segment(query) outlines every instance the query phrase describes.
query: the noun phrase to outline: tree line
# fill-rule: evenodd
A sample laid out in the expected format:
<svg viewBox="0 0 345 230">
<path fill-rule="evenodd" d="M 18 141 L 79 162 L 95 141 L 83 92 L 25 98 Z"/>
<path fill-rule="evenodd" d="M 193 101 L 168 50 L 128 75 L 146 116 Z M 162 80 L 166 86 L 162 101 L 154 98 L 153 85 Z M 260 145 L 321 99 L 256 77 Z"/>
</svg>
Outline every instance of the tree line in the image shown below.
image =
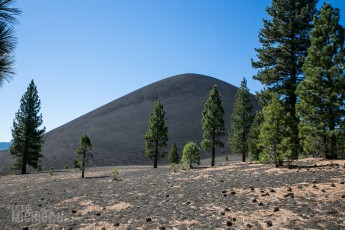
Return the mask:
<svg viewBox="0 0 345 230">
<path fill-rule="evenodd" d="M 264 89 L 256 94 L 262 109 L 254 113 L 249 98 L 249 90 L 246 85 L 246 79 L 244 78 L 237 92 L 231 120 L 228 142 L 233 153 L 242 154 L 242 161 L 246 161 L 246 157 L 248 153 L 250 161 L 258 161 L 262 163 L 272 163 L 278 166 L 283 165 L 284 160 L 291 161 L 296 160 L 302 156 L 324 157 L 328 159 L 335 159 L 345 156 L 345 129 L 345 70 L 344 27 L 339 24 L 340 17 L 339 10 L 326 2 L 319 11 L 316 6 L 318 0 L 272 0 L 271 6 L 266 9 L 270 19 L 263 20 L 264 26 L 259 32 L 259 40 L 262 46 L 255 49 L 258 58 L 252 61 L 252 68 L 259 70 L 253 78 L 259 81 L 264 85 Z M 224 147 L 219 138 L 225 135 L 223 115 L 224 111 L 219 93 L 215 85 L 211 90 L 202 115 L 203 140 L 200 145 L 204 150 L 211 151 L 211 166 L 214 166 L 215 152 L 216 147 Z M 160 122 L 164 131 L 154 124 L 152 117 L 158 118 L 154 109 L 151 115 L 148 131 L 145 136 L 147 157 L 154 159 L 156 169 L 158 156 L 165 157 L 162 148 L 166 146 L 167 138 L 167 128 L 164 122 L 164 114 L 163 106 L 159 100 L 156 107 L 159 103 L 162 118 Z M 165 134 L 162 141 L 158 139 L 160 131 Z M 169 160 L 172 164 L 177 162 Z"/>
</svg>

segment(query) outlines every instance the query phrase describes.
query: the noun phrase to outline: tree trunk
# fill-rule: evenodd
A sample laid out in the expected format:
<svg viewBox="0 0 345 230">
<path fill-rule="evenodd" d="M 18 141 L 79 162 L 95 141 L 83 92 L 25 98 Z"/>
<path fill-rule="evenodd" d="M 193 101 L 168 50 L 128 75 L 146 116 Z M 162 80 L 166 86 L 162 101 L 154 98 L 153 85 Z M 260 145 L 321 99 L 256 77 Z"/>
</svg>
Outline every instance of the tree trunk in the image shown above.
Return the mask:
<svg viewBox="0 0 345 230">
<path fill-rule="evenodd" d="M 246 155 L 245 150 L 242 154 L 242 162 L 246 162 Z"/>
<path fill-rule="evenodd" d="M 213 127 L 212 142 L 212 157 L 211 166 L 215 166 L 215 132 Z"/>
<path fill-rule="evenodd" d="M 154 168 L 157 168 L 158 162 L 158 139 L 156 142 L 155 152 L 154 161 Z"/>
<path fill-rule="evenodd" d="M 336 147 L 336 136 L 333 134 L 331 137 L 330 141 L 331 143 L 330 142 L 331 147 L 330 150 L 330 154 L 332 159 L 337 159 L 338 157 L 337 158 Z"/>
<path fill-rule="evenodd" d="M 213 145 L 212 150 L 212 159 L 211 166 L 215 166 L 215 148 Z"/>
<path fill-rule="evenodd" d="M 26 159 L 27 161 L 26 156 L 26 151 L 24 151 L 23 156 L 22 163 L 21 174 L 26 174 Z"/>
<path fill-rule="evenodd" d="M 85 162 L 85 158 L 86 156 L 85 155 L 85 151 L 83 155 L 82 169 L 82 178 L 84 178 Z"/>
</svg>

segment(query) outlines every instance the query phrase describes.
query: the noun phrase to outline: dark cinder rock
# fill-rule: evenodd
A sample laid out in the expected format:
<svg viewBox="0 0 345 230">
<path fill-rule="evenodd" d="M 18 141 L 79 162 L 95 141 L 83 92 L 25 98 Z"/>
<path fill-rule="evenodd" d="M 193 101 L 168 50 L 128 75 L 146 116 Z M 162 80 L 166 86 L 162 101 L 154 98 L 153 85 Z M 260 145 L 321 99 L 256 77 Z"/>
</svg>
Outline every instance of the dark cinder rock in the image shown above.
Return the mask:
<svg viewBox="0 0 345 230">
<path fill-rule="evenodd" d="M 270 221 L 266 221 L 267 227 L 269 227 L 273 226 L 273 225 L 272 221 L 268 220 Z"/>
</svg>

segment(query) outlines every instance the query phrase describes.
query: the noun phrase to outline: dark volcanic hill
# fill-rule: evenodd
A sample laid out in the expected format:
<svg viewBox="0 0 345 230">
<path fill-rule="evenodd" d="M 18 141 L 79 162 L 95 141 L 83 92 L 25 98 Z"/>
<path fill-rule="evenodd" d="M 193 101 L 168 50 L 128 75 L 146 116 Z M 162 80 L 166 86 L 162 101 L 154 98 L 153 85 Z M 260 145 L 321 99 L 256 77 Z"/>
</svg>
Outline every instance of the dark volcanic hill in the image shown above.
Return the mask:
<svg viewBox="0 0 345 230">
<path fill-rule="evenodd" d="M 70 168 L 73 164 L 73 161 L 76 157 L 75 150 L 79 144 L 79 140 L 82 134 L 88 133 L 93 141 L 94 147 L 93 153 L 94 157 L 91 164 L 95 166 L 118 165 L 132 165 L 151 164 L 151 161 L 146 158 L 144 154 L 144 135 L 147 130 L 147 125 L 149 118 L 154 106 L 158 99 L 162 100 L 166 113 L 169 136 L 169 143 L 168 150 L 172 142 L 176 142 L 180 152 L 186 142 L 192 140 L 199 143 L 202 137 L 201 120 L 201 114 L 210 89 L 215 84 L 217 85 L 223 100 L 225 112 L 225 123 L 228 127 L 230 113 L 232 109 L 237 89 L 236 87 L 225 82 L 211 77 L 195 74 L 184 74 L 167 78 L 144 87 L 111 102 L 47 133 L 44 149 L 44 158 L 43 162 L 44 168 L 62 168 L 67 164 Z M 228 152 L 228 145 L 221 152 Z M 203 152 L 202 157 L 210 156 Z M 254 95 L 252 96 L 253 103 L 255 101 Z"/>
</svg>

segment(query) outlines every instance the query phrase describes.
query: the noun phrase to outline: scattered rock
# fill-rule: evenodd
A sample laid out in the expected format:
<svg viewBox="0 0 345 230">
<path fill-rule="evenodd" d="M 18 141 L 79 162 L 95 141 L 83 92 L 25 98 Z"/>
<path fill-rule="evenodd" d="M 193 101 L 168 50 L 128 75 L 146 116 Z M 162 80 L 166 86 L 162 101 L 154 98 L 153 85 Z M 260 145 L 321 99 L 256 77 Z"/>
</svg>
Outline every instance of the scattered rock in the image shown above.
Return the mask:
<svg viewBox="0 0 345 230">
<path fill-rule="evenodd" d="M 297 187 L 298 189 L 302 189 L 304 187 L 302 185 L 298 185 Z"/>
<path fill-rule="evenodd" d="M 146 222 L 151 222 L 152 220 L 152 218 L 151 217 L 147 217 L 146 220 Z"/>
<path fill-rule="evenodd" d="M 255 203 L 257 202 L 257 199 L 254 198 L 253 200 L 252 198 L 252 202 Z"/>
<path fill-rule="evenodd" d="M 225 212 L 223 211 L 219 214 L 224 215 L 225 215 Z"/>
<path fill-rule="evenodd" d="M 226 208 L 225 206 L 224 211 L 230 211 L 230 210 L 227 206 Z"/>
<path fill-rule="evenodd" d="M 287 191 L 290 192 L 292 191 L 292 188 L 291 187 L 287 187 Z"/>
<path fill-rule="evenodd" d="M 263 206 L 264 205 L 261 201 L 258 205 L 259 206 Z"/>
<path fill-rule="evenodd" d="M 236 217 L 234 217 L 231 219 L 235 222 L 237 220 Z"/>
<path fill-rule="evenodd" d="M 224 194 L 228 191 L 225 190 L 222 190 L 221 193 Z"/>
<path fill-rule="evenodd" d="M 315 180 L 313 180 L 312 183 L 314 183 L 314 184 L 318 182 Z"/>
<path fill-rule="evenodd" d="M 341 195 L 341 198 L 345 198 L 345 195 Z"/>
<path fill-rule="evenodd" d="M 76 210 L 72 210 L 72 214 L 73 212 L 74 214 L 78 212 Z"/>
<path fill-rule="evenodd" d="M 280 211 L 279 210 L 279 207 L 274 207 L 273 211 L 276 212 Z"/>
<path fill-rule="evenodd" d="M 188 201 L 184 204 L 189 205 L 192 203 L 189 201 Z"/>
<path fill-rule="evenodd" d="M 294 193 L 290 192 L 284 195 L 285 198 L 289 197 L 294 198 Z"/>
<path fill-rule="evenodd" d="M 26 227 L 21 228 L 24 230 L 29 230 L 29 227 L 26 226 Z"/>
<path fill-rule="evenodd" d="M 269 227 L 273 226 L 273 225 L 272 221 L 268 220 L 270 221 L 266 221 L 267 227 Z"/>
<path fill-rule="evenodd" d="M 120 223 L 119 222 L 115 222 L 114 225 L 116 227 L 120 225 Z"/>
<path fill-rule="evenodd" d="M 317 189 L 319 188 L 315 185 L 313 185 L 312 188 Z"/>
<path fill-rule="evenodd" d="M 327 192 L 323 189 L 321 189 L 321 192 Z"/>
<path fill-rule="evenodd" d="M 252 228 L 252 225 L 248 223 L 246 226 L 248 227 L 246 228 Z"/>
<path fill-rule="evenodd" d="M 227 226 L 232 226 L 232 222 L 228 220 L 226 223 Z"/>
<path fill-rule="evenodd" d="M 232 191 L 231 194 L 234 195 L 237 193 L 234 191 Z"/>
<path fill-rule="evenodd" d="M 276 192 L 273 188 L 269 190 L 271 191 L 269 192 L 275 193 Z"/>
<path fill-rule="evenodd" d="M 341 181 L 340 184 L 344 184 L 345 182 L 343 181 Z"/>
<path fill-rule="evenodd" d="M 267 192 L 261 195 L 263 197 L 271 195 Z"/>
<path fill-rule="evenodd" d="M 223 194 L 223 197 L 227 197 L 227 194 Z"/>
<path fill-rule="evenodd" d="M 220 180 L 220 183 L 224 183 L 224 180 Z"/>
<path fill-rule="evenodd" d="M 101 213 L 97 212 L 99 213 L 96 213 L 96 216 L 101 216 Z"/>
<path fill-rule="evenodd" d="M 331 187 L 335 187 L 337 186 L 333 183 L 331 183 Z"/>
<path fill-rule="evenodd" d="M 166 230 L 166 227 L 162 226 L 158 228 L 160 229 L 158 230 Z"/>
</svg>

